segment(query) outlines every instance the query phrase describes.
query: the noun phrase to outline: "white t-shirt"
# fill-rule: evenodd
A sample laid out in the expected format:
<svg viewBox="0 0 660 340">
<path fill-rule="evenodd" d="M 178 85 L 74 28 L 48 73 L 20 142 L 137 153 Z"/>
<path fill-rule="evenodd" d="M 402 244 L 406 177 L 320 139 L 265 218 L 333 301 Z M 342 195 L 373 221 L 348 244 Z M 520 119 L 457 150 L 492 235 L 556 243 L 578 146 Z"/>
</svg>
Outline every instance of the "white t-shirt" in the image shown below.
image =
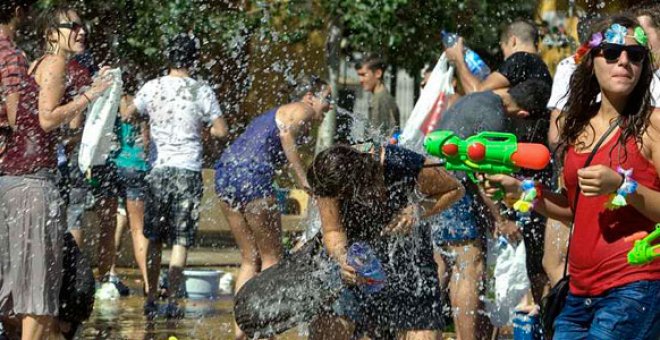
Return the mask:
<svg viewBox="0 0 660 340">
<path fill-rule="evenodd" d="M 574 60 L 573 56 L 569 56 L 561 61 L 557 66 L 553 81 L 550 99 L 547 105 L 548 109 L 552 110 L 556 109 L 563 110 L 567 102 L 570 82 L 570 78 L 577 67 Z"/>
<path fill-rule="evenodd" d="M 651 106 L 658 108 L 660 108 L 660 69 L 654 72 L 653 78 L 650 86 L 651 96 Z"/>
<path fill-rule="evenodd" d="M 152 160 L 152 168 L 168 167 L 181 168 L 196 171 L 201 171 L 202 163 L 202 152 L 201 129 L 205 126 L 211 125 L 213 121 L 222 115 L 218 101 L 213 91 L 207 84 L 193 79 L 169 76 L 165 76 L 147 82 L 136 94 L 134 102 L 138 111 L 149 118 L 151 139 L 155 154 Z"/>
</svg>

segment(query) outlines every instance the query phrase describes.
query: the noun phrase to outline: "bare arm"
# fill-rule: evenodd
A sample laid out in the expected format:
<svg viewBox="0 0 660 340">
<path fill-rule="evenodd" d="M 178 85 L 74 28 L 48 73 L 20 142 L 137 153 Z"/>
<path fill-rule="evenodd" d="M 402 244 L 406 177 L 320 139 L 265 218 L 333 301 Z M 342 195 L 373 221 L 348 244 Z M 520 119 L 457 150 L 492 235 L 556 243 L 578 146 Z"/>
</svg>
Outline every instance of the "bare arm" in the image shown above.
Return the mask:
<svg viewBox="0 0 660 340">
<path fill-rule="evenodd" d="M 354 284 L 358 281 L 355 269 L 347 264 L 347 254 L 348 242 L 346 232 L 341 223 L 340 218 L 340 212 L 339 201 L 337 198 L 323 197 L 316 197 L 319 209 L 322 225 L 323 243 L 330 257 L 337 261 L 341 268 L 343 279 L 350 283 Z"/>
<path fill-rule="evenodd" d="M 556 193 L 544 188 L 542 195 L 534 207 L 535 211 L 549 218 L 565 222 L 572 222 L 573 218 L 573 212 L 569 205 L 565 190 L 561 193 Z M 513 177 L 501 174 L 495 175 L 486 175 L 487 180 L 484 184 L 484 188 L 489 197 L 493 197 L 499 189 L 503 189 L 506 195 L 506 201 L 510 203 L 518 200 L 522 194 L 520 189 L 521 181 Z M 492 184 L 500 184 L 501 186 L 496 186 Z"/>
<path fill-rule="evenodd" d="M 548 144 L 551 150 L 555 151 L 559 143 L 559 132 L 558 121 L 561 111 L 557 109 L 553 109 L 550 114 L 550 123 L 548 133 Z"/>
<path fill-rule="evenodd" d="M 218 139 L 226 138 L 228 134 L 228 127 L 226 122 L 224 118 L 220 117 L 217 117 L 217 118 L 213 120 L 210 132 L 215 138 L 220 138 Z"/>
<path fill-rule="evenodd" d="M 44 131 L 50 131 L 64 124 L 71 122 L 76 116 L 80 115 L 90 102 L 100 95 L 110 84 L 108 81 L 98 81 L 83 95 L 79 95 L 69 102 L 65 104 L 60 104 L 66 89 L 66 59 L 59 57 L 46 57 L 41 63 L 38 76 L 40 88 L 38 105 L 40 125 Z"/>
<path fill-rule="evenodd" d="M 426 218 L 437 214 L 446 209 L 461 198 L 465 192 L 464 188 L 456 178 L 440 167 L 427 167 L 422 169 L 418 177 L 418 183 L 421 193 L 427 197 L 424 202 L 425 211 L 421 218 Z M 432 164 L 431 160 L 427 159 L 424 164 Z"/>
<path fill-rule="evenodd" d="M 281 123 L 285 125 L 280 130 L 280 139 L 286 157 L 290 165 L 294 172 L 297 181 L 301 188 L 305 188 L 309 187 L 301 159 L 296 146 L 296 139 L 303 128 L 303 125 L 308 124 L 311 122 L 312 115 L 305 110 L 303 104 L 296 104 L 292 107 L 286 107 L 290 110 L 281 115 Z"/>
<path fill-rule="evenodd" d="M 16 92 L 8 95 L 5 98 L 6 111 L 9 125 L 13 129 L 16 125 L 16 118 L 18 107 L 20 100 L 20 92 Z"/>
<path fill-rule="evenodd" d="M 654 190 L 640 184 L 636 192 L 627 197 L 627 202 L 637 209 L 639 212 L 649 219 L 656 222 L 660 222 L 660 192 Z M 660 173 L 660 109 L 655 109 L 651 116 L 650 124 L 643 138 L 644 144 L 644 153 L 653 164 L 657 172 Z M 633 177 L 634 180 L 634 172 Z"/>
<path fill-rule="evenodd" d="M 471 73 L 465 61 L 463 39 L 459 38 L 455 45 L 445 50 L 449 60 L 453 62 L 456 68 L 456 72 L 459 79 L 466 94 L 491 90 L 495 90 L 501 88 L 505 88 L 510 85 L 508 79 L 498 72 L 493 72 L 482 81 Z"/>
</svg>

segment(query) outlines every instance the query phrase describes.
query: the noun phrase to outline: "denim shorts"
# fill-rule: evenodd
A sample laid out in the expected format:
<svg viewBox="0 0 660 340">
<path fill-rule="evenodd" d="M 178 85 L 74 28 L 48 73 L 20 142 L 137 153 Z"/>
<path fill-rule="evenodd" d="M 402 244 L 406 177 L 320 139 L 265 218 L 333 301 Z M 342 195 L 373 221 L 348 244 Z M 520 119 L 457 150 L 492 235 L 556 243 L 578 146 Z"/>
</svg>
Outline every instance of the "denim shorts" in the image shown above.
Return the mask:
<svg viewBox="0 0 660 340">
<path fill-rule="evenodd" d="M 466 191 L 466 194 L 456 203 L 441 213 L 439 217 L 435 218 L 432 224 L 432 238 L 435 246 L 438 247 L 447 242 L 465 241 L 474 240 L 482 237 L 482 227 L 477 216 L 477 209 L 475 209 L 475 194 Z"/>
<path fill-rule="evenodd" d="M 147 188 L 147 184 L 145 178 L 148 172 L 131 168 L 117 167 L 117 177 L 121 188 L 121 192 L 127 200 L 136 200 L 143 201 L 145 197 Z"/>
<path fill-rule="evenodd" d="M 638 281 L 612 289 L 601 295 L 592 297 L 575 296 L 569 293 L 566 303 L 554 324 L 554 340 L 596 339 L 605 340 L 625 340 L 644 339 L 653 340 L 660 339 L 660 280 L 654 281 Z"/>
</svg>

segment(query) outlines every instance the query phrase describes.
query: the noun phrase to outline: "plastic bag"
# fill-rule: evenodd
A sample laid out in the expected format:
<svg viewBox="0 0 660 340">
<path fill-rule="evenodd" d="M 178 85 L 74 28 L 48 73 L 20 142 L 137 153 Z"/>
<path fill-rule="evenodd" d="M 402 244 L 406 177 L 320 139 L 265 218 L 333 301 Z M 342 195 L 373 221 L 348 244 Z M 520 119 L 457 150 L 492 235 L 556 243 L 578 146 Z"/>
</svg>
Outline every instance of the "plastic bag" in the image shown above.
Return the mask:
<svg viewBox="0 0 660 340">
<path fill-rule="evenodd" d="M 90 105 L 88 110 L 80 147 L 79 158 L 79 168 L 84 173 L 93 166 L 98 165 L 105 165 L 109 155 L 116 146 L 112 142 L 115 137 L 114 125 L 117 118 L 123 83 L 120 68 L 109 69 L 107 74 L 112 76 L 112 84 L 105 92 Z"/>
<path fill-rule="evenodd" d="M 426 85 L 422 91 L 407 121 L 399 138 L 399 143 L 403 146 L 417 152 L 423 152 L 423 140 L 426 133 L 434 131 L 441 119 L 442 115 L 446 109 L 449 97 L 454 94 L 454 89 L 452 85 L 452 81 L 454 74 L 454 67 L 450 65 L 446 57 L 445 53 L 443 53 L 433 70 Z"/>
<path fill-rule="evenodd" d="M 490 317 L 491 323 L 496 327 L 500 327 L 507 324 L 512 320 L 515 308 L 530 288 L 530 283 L 527 276 L 526 263 L 526 255 L 524 242 L 520 242 L 516 245 L 508 242 L 505 238 L 501 237 L 496 240 L 489 241 L 488 246 L 488 262 L 489 271 L 492 275 L 491 293 L 486 300 L 486 309 Z"/>
</svg>

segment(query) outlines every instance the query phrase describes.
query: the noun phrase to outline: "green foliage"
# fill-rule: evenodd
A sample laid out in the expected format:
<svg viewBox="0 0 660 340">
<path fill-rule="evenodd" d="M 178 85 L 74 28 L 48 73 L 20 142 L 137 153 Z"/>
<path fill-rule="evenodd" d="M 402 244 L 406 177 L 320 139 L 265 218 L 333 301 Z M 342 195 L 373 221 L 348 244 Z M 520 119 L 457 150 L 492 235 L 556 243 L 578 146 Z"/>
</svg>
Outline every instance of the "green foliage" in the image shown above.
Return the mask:
<svg viewBox="0 0 660 340">
<path fill-rule="evenodd" d="M 427 62 L 436 56 L 441 48 L 440 33 L 442 29 L 457 31 L 464 36 L 471 48 L 494 55 L 499 41 L 498 32 L 502 24 L 520 17 L 530 19 L 537 2 L 532 0 L 356 0 L 322 0 L 329 17 L 343 30 L 347 51 L 366 51 L 378 53 L 386 57 L 392 65 L 405 68 L 416 73 Z"/>
</svg>

